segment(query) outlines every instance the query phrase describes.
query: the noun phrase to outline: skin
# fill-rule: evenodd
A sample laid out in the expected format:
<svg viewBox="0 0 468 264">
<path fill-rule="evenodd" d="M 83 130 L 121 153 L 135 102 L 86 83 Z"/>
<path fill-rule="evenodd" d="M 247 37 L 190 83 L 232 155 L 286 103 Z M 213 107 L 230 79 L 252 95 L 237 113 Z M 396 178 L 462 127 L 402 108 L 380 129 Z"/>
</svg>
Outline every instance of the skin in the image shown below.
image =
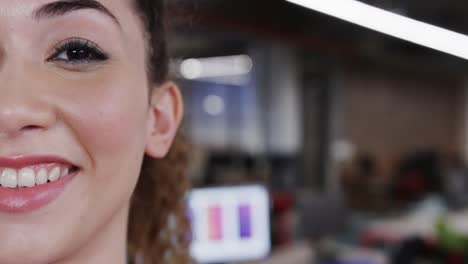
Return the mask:
<svg viewBox="0 0 468 264">
<path fill-rule="evenodd" d="M 81 168 L 79 173 L 56 200 L 44 207 L 32 212 L 12 215 L 0 212 L 0 263 L 18 264 L 107 263 L 125 263 L 126 245 L 126 230 L 130 198 L 136 184 L 144 154 L 159 158 L 165 156 L 177 131 L 182 115 L 182 102 L 178 88 L 173 82 L 167 82 L 158 87 L 152 87 L 148 84 L 145 65 L 146 56 L 143 29 L 138 18 L 132 9 L 130 0 L 100 0 L 99 2 L 110 10 L 118 20 L 120 25 L 104 14 L 91 9 L 75 11 L 59 17 L 35 19 L 31 16 L 32 9 L 54 0 L 0 0 L 0 156 L 7 157 L 22 155 L 55 155 L 63 157 Z M 109 55 L 109 59 L 104 62 L 71 65 L 63 62 L 46 60 L 55 52 L 54 47 L 71 37 L 79 37 L 93 42 Z"/>
</svg>

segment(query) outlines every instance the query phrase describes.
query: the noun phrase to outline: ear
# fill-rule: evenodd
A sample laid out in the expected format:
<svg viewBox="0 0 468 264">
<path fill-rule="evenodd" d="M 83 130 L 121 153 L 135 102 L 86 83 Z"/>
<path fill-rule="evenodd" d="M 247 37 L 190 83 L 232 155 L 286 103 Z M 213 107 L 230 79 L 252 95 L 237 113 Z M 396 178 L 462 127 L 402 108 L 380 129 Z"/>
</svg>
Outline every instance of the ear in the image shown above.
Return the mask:
<svg viewBox="0 0 468 264">
<path fill-rule="evenodd" d="M 147 136 L 145 152 L 146 154 L 155 158 L 164 158 L 168 152 L 177 133 L 183 114 L 183 102 L 179 88 L 175 83 L 169 81 L 158 87 L 154 87 L 151 95 L 150 96 L 150 105 Z"/>
</svg>

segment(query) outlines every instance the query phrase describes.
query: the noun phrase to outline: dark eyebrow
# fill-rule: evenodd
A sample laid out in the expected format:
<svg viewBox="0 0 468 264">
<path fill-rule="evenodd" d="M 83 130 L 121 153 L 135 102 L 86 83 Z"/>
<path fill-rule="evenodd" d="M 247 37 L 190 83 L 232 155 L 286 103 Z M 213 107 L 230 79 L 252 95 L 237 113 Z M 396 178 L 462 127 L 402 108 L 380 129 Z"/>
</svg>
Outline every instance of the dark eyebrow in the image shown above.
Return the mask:
<svg viewBox="0 0 468 264">
<path fill-rule="evenodd" d="M 96 0 L 58 0 L 60 1 L 51 2 L 44 5 L 40 7 L 33 12 L 33 17 L 38 20 L 42 18 L 50 18 L 65 15 L 72 12 L 84 9 L 91 9 L 96 10 L 110 17 L 120 26 L 118 19 L 104 6 Z"/>
</svg>

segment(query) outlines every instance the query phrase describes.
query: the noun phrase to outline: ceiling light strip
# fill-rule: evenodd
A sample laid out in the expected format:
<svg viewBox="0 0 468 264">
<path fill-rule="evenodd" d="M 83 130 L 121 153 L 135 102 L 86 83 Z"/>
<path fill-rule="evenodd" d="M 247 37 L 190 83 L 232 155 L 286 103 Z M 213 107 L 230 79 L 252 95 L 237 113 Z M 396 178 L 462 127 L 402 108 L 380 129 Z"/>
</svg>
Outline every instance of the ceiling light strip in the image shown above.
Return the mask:
<svg viewBox="0 0 468 264">
<path fill-rule="evenodd" d="M 288 1 L 328 15 L 336 17 L 361 26 L 395 37 L 421 45 L 462 58 L 468 59 L 468 36 L 426 23 L 374 7 L 355 0 L 286 0 Z"/>
</svg>

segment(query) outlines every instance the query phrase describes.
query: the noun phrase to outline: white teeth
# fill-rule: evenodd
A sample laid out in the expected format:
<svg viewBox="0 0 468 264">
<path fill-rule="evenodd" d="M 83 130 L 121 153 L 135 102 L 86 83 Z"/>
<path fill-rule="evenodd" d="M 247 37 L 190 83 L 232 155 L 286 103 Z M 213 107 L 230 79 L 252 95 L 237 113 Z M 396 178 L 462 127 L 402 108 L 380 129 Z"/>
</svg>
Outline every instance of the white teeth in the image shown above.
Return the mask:
<svg viewBox="0 0 468 264">
<path fill-rule="evenodd" d="M 36 184 L 39 185 L 46 184 L 48 180 L 48 174 L 46 169 L 45 168 L 41 168 L 43 169 L 40 169 L 36 176 Z"/>
<path fill-rule="evenodd" d="M 12 188 L 33 187 L 36 185 L 41 185 L 56 181 L 62 177 L 69 175 L 70 171 L 70 167 L 60 166 L 58 163 L 55 167 L 51 164 L 45 164 L 44 166 L 32 167 L 24 167 L 20 169 L 4 168 L 0 168 L 0 185 L 5 188 Z"/>
<path fill-rule="evenodd" d="M 3 187 L 12 188 L 16 188 L 17 186 L 17 175 L 16 170 L 10 169 L 4 169 L 0 177 L 1 184 Z"/>
<path fill-rule="evenodd" d="M 64 177 L 68 175 L 69 173 L 69 169 L 68 168 L 64 168 L 61 174 L 61 177 Z"/>
<path fill-rule="evenodd" d="M 53 182 L 59 179 L 60 175 L 60 168 L 58 167 L 56 167 L 52 169 L 49 173 L 48 179 L 52 182 Z"/>
<path fill-rule="evenodd" d="M 17 177 L 17 181 L 18 187 L 31 187 L 35 185 L 35 173 L 33 169 L 29 168 L 22 168 L 18 173 Z"/>
</svg>

